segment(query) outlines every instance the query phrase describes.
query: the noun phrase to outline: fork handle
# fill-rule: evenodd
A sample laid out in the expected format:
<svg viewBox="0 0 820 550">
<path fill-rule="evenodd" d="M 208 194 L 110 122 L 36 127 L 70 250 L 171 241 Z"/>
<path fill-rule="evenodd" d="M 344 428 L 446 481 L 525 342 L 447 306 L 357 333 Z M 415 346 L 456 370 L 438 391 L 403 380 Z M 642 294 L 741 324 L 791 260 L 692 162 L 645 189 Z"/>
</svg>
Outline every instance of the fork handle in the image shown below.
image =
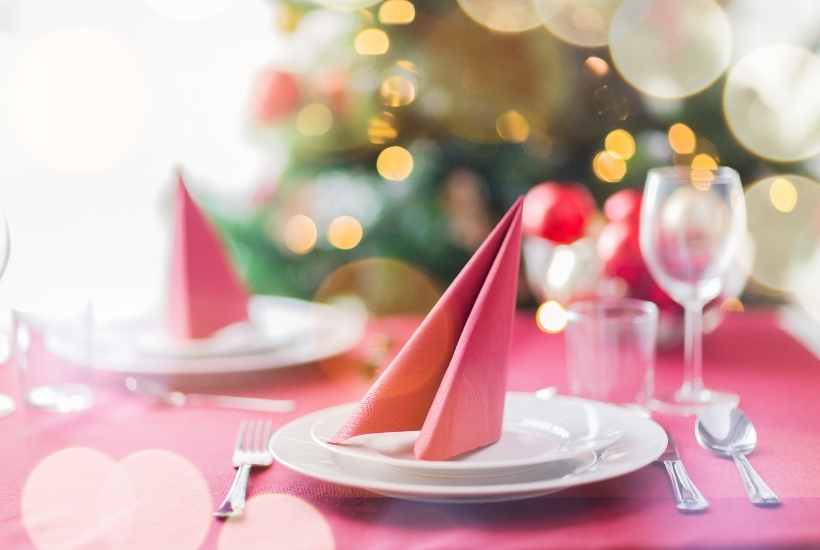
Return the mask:
<svg viewBox="0 0 820 550">
<path fill-rule="evenodd" d="M 739 471 L 748 496 L 751 502 L 758 506 L 776 506 L 780 504 L 779 498 L 768 486 L 759 475 L 745 456 L 739 453 L 731 455 Z"/>
<path fill-rule="evenodd" d="M 213 515 L 219 518 L 227 518 L 241 515 L 245 506 L 247 489 L 251 465 L 249 464 L 241 464 L 237 469 L 233 482 L 227 494 Z"/>
<path fill-rule="evenodd" d="M 707 510 L 709 504 L 689 477 L 687 472 L 682 462 L 678 459 L 663 460 L 663 463 L 669 476 L 676 502 L 676 506 L 679 510 L 691 512 Z"/>
</svg>

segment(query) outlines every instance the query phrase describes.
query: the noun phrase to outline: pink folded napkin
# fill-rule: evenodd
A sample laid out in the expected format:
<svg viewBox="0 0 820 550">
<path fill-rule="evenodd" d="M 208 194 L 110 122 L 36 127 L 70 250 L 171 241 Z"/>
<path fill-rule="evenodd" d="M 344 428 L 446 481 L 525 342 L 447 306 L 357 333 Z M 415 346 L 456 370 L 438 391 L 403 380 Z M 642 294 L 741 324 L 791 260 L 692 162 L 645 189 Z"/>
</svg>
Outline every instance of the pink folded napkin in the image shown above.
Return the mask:
<svg viewBox="0 0 820 550">
<path fill-rule="evenodd" d="M 358 408 L 331 442 L 336 444 L 361 434 L 421 430 L 414 447 L 415 458 L 429 460 L 446 460 L 495 442 L 500 438 L 506 389 L 506 372 L 511 330 L 516 301 L 520 251 L 522 199 L 518 199 L 490 234 L 395 358 L 364 396 Z"/>
<path fill-rule="evenodd" d="M 173 246 L 167 316 L 168 327 L 172 335 L 181 339 L 206 338 L 218 330 L 236 322 L 247 319 L 248 293 L 229 262 L 224 246 L 215 229 L 207 219 L 188 193 L 181 173 L 179 172 L 175 210 L 175 234 Z"/>
</svg>

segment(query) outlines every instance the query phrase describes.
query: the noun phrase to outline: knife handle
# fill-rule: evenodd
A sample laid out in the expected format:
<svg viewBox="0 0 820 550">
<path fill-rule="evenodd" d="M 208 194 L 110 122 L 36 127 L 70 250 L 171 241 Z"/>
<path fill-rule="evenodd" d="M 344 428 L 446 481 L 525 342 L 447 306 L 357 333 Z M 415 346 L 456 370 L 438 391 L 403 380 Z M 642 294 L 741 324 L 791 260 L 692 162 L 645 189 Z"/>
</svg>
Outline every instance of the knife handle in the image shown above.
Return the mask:
<svg viewBox="0 0 820 550">
<path fill-rule="evenodd" d="M 676 501 L 676 507 L 682 511 L 703 511 L 709 507 L 709 503 L 703 496 L 689 477 L 687 472 L 682 462 L 679 459 L 663 460 L 663 463 L 669 476 Z"/>
</svg>

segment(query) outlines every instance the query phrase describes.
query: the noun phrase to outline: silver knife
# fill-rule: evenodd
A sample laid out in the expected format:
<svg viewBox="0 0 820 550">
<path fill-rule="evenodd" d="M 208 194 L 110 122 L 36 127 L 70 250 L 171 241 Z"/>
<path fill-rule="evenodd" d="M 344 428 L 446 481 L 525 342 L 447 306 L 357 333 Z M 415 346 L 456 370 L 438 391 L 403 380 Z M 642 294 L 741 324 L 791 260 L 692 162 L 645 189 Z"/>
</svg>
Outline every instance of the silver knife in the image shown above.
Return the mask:
<svg viewBox="0 0 820 550">
<path fill-rule="evenodd" d="M 656 460 L 664 465 L 669 476 L 676 501 L 676 506 L 679 510 L 687 512 L 694 512 L 706 510 L 709 506 L 709 502 L 705 499 L 698 489 L 689 477 L 687 472 L 678 454 L 676 446 L 672 437 L 667 431 L 668 443 L 664 453 Z"/>
</svg>

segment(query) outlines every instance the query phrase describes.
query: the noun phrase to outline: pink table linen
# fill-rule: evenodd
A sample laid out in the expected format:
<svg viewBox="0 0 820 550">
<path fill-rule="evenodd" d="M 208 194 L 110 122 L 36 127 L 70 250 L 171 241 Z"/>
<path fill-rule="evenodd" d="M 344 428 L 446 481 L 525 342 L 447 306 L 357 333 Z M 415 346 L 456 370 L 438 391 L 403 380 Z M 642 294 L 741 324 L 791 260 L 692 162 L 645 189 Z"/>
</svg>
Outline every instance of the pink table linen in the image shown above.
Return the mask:
<svg viewBox="0 0 820 550">
<path fill-rule="evenodd" d="M 706 379 L 710 386 L 740 392 L 743 407 L 756 424 L 760 441 L 751 461 L 784 502 L 777 510 L 751 507 L 732 462 L 708 455 L 694 441 L 692 419 L 659 418 L 674 436 L 691 475 L 713 506 L 703 515 L 682 515 L 675 510 L 665 472 L 656 464 L 624 477 L 535 499 L 509 503 L 474 505 L 436 505 L 398 501 L 309 479 L 276 465 L 251 477 L 248 517 L 253 521 L 254 497 L 268 493 L 285 493 L 312 507 L 328 531 L 335 548 L 424 549 L 455 548 L 663 548 L 704 547 L 715 548 L 820 547 L 820 364 L 814 356 L 778 329 L 770 312 L 733 313 L 719 329 L 705 340 Z M 197 468 L 206 481 L 214 505 L 229 487 L 233 472 L 229 465 L 234 435 L 240 420 L 258 415 L 238 411 L 164 408 L 112 389 L 100 389 L 97 406 L 84 413 L 61 415 L 25 410 L 0 420 L 0 549 L 32 548 L 21 518 L 21 489 L 36 463 L 66 447 L 89 447 L 118 460 L 141 449 L 163 449 L 183 457 Z M 254 384 L 242 394 L 296 399 L 296 412 L 270 417 L 278 425 L 314 410 L 359 399 L 371 382 L 344 357 L 318 365 L 278 371 L 238 380 Z M 508 389 L 530 391 L 551 384 L 566 389 L 562 338 L 538 332 L 531 313 L 520 311 L 514 327 Z M 657 373 L 659 386 L 674 387 L 680 380 L 680 349 L 660 355 Z M 380 322 L 370 329 L 406 339 L 419 320 L 394 319 Z M 224 531 L 232 526 L 213 521 L 202 547 L 229 549 Z M 6 365 L 0 369 L 0 392 L 18 392 L 15 370 Z M 272 539 L 260 547 L 279 548 Z M 310 529 L 296 522 L 293 529 Z"/>
</svg>

